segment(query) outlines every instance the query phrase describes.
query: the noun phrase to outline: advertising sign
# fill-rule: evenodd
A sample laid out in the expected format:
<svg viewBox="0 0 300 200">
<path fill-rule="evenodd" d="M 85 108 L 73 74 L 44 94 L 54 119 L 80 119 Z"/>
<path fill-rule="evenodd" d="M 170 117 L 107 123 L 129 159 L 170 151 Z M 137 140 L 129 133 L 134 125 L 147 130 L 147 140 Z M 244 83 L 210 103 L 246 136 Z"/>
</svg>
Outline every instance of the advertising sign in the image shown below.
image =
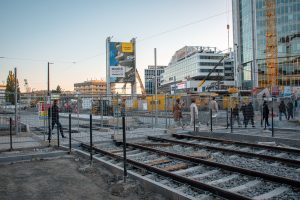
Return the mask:
<svg viewBox="0 0 300 200">
<path fill-rule="evenodd" d="M 48 109 L 47 109 L 48 107 L 46 102 L 42 101 L 41 100 L 38 104 L 38 113 L 39 119 L 43 119 L 48 117 Z"/>
<path fill-rule="evenodd" d="M 110 79 L 110 83 L 120 83 L 131 82 L 135 82 L 135 60 L 134 47 L 134 43 L 122 42 L 109 42 L 109 57 Z"/>
<path fill-rule="evenodd" d="M 121 66 L 111 66 L 110 69 L 110 77 L 123 78 L 125 77 L 125 67 Z"/>
</svg>

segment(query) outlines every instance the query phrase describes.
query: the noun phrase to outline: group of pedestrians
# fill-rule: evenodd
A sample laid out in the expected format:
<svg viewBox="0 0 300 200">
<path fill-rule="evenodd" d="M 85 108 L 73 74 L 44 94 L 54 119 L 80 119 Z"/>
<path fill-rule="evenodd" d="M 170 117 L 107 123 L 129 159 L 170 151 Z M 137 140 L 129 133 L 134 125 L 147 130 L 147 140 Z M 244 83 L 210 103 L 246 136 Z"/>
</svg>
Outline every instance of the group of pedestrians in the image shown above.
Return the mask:
<svg viewBox="0 0 300 200">
<path fill-rule="evenodd" d="M 279 119 L 281 122 L 282 118 L 283 113 L 284 114 L 286 119 L 289 120 L 290 118 L 293 119 L 293 114 L 294 106 L 292 102 L 293 101 L 289 101 L 287 105 L 286 106 L 283 100 L 282 100 L 279 106 Z"/>
<path fill-rule="evenodd" d="M 185 128 L 185 124 L 183 122 L 183 118 L 182 111 L 185 106 L 185 103 L 180 101 L 180 100 L 181 99 L 177 98 L 175 103 L 173 107 L 173 116 L 176 126 L 181 127 L 182 127 L 183 130 Z M 199 119 L 199 115 L 198 108 L 196 104 L 196 100 L 195 99 L 191 99 L 190 112 L 190 126 L 196 125 L 200 124 Z M 212 117 L 215 118 L 217 117 L 217 112 L 218 114 L 219 107 L 215 99 L 215 97 L 212 97 L 212 99 L 210 102 L 209 106 L 212 112 Z"/>
<path fill-rule="evenodd" d="M 232 126 L 237 121 L 239 127 L 243 127 L 240 118 L 240 111 L 243 115 L 243 125 L 246 129 L 250 122 L 253 128 L 255 127 L 254 118 L 255 114 L 253 105 L 251 100 L 248 104 L 244 102 L 240 108 L 237 103 L 232 110 Z M 184 102 L 180 102 L 180 99 L 176 99 L 176 102 L 173 108 L 174 120 L 176 124 L 184 129 L 184 124 L 182 121 L 182 110 L 185 105 Z M 293 113 L 294 107 L 292 101 L 289 101 L 286 106 L 283 100 L 282 100 L 279 106 L 279 119 L 282 120 L 283 113 L 288 121 L 291 117 L 293 120 Z M 270 127 L 269 119 L 270 111 L 267 101 L 264 101 L 262 107 L 261 112 L 262 116 L 261 125 L 263 128 L 263 124 L 265 129 Z M 192 126 L 198 122 L 198 109 L 194 99 L 192 98 L 190 108 L 190 118 L 191 116 L 190 125 Z M 212 118 L 216 118 L 219 108 L 217 103 L 213 97 L 209 104 L 209 108 L 211 109 L 212 113 Z"/>
<path fill-rule="evenodd" d="M 241 127 L 241 124 L 239 116 L 239 111 L 240 111 L 243 113 L 243 123 L 245 128 L 247 128 L 249 121 L 251 122 L 253 128 L 254 126 L 255 128 L 254 121 L 254 109 L 252 103 L 253 102 L 250 102 L 247 104 L 244 102 L 240 109 L 239 108 L 237 103 L 234 108 L 232 110 L 232 123 L 234 124 L 235 121 L 237 121 L 239 127 Z"/>
</svg>

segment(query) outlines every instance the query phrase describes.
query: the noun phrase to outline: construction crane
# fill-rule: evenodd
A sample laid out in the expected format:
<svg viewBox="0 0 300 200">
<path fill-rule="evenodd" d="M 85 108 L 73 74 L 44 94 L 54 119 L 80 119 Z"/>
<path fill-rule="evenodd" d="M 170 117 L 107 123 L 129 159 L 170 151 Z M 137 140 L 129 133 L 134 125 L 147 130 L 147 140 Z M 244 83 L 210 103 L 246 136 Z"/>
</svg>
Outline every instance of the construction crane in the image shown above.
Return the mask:
<svg viewBox="0 0 300 200">
<path fill-rule="evenodd" d="M 273 87 L 278 85 L 278 65 L 277 44 L 276 23 L 276 0 L 266 0 L 266 12 L 265 10 L 266 22 L 267 26 L 266 27 L 266 56 L 267 76 L 267 80 L 262 82 L 262 86 L 264 87 L 268 87 L 272 90 Z"/>
<path fill-rule="evenodd" d="M 229 54 L 225 54 L 213 68 L 213 69 L 210 70 L 210 71 L 204 79 L 200 81 L 199 85 L 198 83 L 198 88 L 202 88 L 201 87 L 206 81 L 215 70 L 219 65 L 220 67 L 221 62 L 227 57 L 228 57 Z"/>
<path fill-rule="evenodd" d="M 136 74 L 138 81 L 139 82 L 141 91 L 143 96 L 147 95 L 146 94 L 145 89 L 140 76 L 138 71 L 136 68 Z M 125 95 L 126 91 L 126 87 L 127 83 L 124 83 L 123 88 L 122 86 L 122 91 Z"/>
</svg>

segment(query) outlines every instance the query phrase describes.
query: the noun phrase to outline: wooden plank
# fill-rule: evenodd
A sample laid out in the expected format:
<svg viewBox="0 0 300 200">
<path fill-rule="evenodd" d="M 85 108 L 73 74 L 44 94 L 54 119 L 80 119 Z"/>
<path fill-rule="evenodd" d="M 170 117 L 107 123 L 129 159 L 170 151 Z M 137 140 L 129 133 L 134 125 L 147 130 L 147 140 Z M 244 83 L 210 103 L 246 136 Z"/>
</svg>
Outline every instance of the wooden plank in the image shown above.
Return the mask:
<svg viewBox="0 0 300 200">
<path fill-rule="evenodd" d="M 165 163 L 171 162 L 171 160 L 161 159 L 157 160 L 155 160 L 144 163 L 151 166 L 152 166 Z"/>
<path fill-rule="evenodd" d="M 169 143 L 136 143 L 137 145 L 148 146 L 165 146 L 163 147 L 168 146 L 173 146 L 173 144 Z"/>
<path fill-rule="evenodd" d="M 192 157 L 206 159 L 210 157 L 210 155 L 208 153 L 204 152 L 193 152 L 193 153 L 186 156 L 191 156 Z"/>
</svg>

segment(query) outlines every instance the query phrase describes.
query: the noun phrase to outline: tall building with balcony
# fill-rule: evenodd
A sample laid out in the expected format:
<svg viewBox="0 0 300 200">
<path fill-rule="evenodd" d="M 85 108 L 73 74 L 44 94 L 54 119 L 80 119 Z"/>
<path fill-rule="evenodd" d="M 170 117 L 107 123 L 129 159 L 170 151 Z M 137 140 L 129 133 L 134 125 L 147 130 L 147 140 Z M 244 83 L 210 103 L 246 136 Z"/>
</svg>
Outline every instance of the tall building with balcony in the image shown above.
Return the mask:
<svg viewBox="0 0 300 200">
<path fill-rule="evenodd" d="M 255 0 L 251 1 L 241 0 L 232 0 L 233 20 L 233 32 L 236 56 L 236 69 L 237 79 L 239 86 L 245 89 L 250 89 L 254 87 L 268 87 L 268 82 L 272 77 L 278 87 L 285 86 L 300 86 L 300 1 L 294 0 Z M 270 46 L 275 51 L 275 55 L 274 69 L 268 65 L 270 57 Z M 271 37 L 274 39 L 272 43 Z"/>
<path fill-rule="evenodd" d="M 190 93 L 201 92 L 206 91 L 206 88 L 212 84 L 215 84 L 219 89 L 223 86 L 234 86 L 233 54 L 230 54 L 229 58 L 227 58 L 220 62 L 220 61 L 224 56 L 225 54 L 219 51 L 218 51 L 216 47 L 188 46 L 186 46 L 175 52 L 169 64 L 162 75 L 161 86 L 165 92 L 171 91 L 171 93 L 178 92 Z M 216 65 L 218 65 L 208 78 L 206 80 L 204 84 L 198 89 L 198 85 L 200 81 L 206 78 L 206 77 Z"/>
<path fill-rule="evenodd" d="M 79 83 L 75 83 L 74 85 L 74 89 L 76 93 L 90 95 L 106 94 L 106 82 L 102 80 L 89 80 L 91 81 L 86 81 Z"/>
<path fill-rule="evenodd" d="M 146 95 L 147 94 L 155 94 L 155 66 L 151 65 L 149 65 L 147 69 L 144 70 L 145 86 Z M 160 86 L 160 81 L 161 83 L 160 77 L 166 67 L 167 66 L 157 66 L 157 88 L 161 87 Z"/>
<path fill-rule="evenodd" d="M 2 84 L 0 84 L 0 103 L 4 103 L 5 101 L 5 95 L 6 85 Z"/>
</svg>

